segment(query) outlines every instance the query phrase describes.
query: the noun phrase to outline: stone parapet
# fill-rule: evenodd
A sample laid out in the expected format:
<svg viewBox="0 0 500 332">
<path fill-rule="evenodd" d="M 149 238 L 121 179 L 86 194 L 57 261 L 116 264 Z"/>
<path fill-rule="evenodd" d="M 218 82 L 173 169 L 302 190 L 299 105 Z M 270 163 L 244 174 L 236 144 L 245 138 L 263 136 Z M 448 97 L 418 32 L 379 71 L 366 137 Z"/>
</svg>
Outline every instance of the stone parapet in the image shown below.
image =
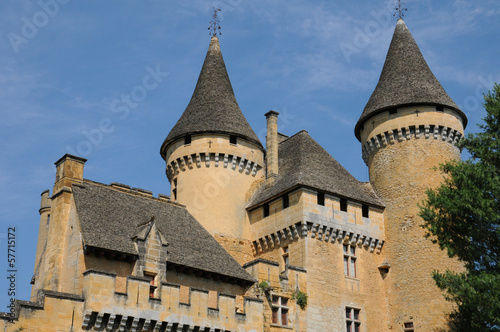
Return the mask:
<svg viewBox="0 0 500 332">
<path fill-rule="evenodd" d="M 191 330 L 217 329 L 221 331 L 262 331 L 262 324 L 263 306 L 261 300 L 245 297 L 243 301 L 243 307 L 238 307 L 238 295 L 228 295 L 201 289 L 163 282 L 158 288 L 155 297 L 150 297 L 150 285 L 148 279 L 131 277 L 127 279 L 126 289 L 125 293 L 115 292 L 116 275 L 92 270 L 84 272 L 83 293 L 85 301 L 83 324 L 83 329 L 109 330 L 115 328 L 119 331 L 131 330 L 170 331 L 174 329 Z"/>
</svg>

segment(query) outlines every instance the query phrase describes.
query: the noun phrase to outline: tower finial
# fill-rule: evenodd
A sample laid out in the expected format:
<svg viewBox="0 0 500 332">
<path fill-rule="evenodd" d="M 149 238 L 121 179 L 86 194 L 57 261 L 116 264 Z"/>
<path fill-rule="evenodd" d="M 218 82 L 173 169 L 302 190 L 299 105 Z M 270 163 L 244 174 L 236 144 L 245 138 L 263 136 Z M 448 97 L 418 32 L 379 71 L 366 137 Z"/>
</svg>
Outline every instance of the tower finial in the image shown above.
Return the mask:
<svg viewBox="0 0 500 332">
<path fill-rule="evenodd" d="M 398 0 L 398 3 L 396 7 L 395 6 L 395 10 L 396 12 L 392 15 L 395 16 L 398 14 L 398 19 L 403 19 L 404 15 L 404 12 L 407 11 L 407 8 L 405 7 L 406 3 L 401 1 L 402 0 Z"/>
<path fill-rule="evenodd" d="M 210 21 L 210 25 L 208 29 L 209 30 L 211 30 L 209 34 L 213 37 L 217 36 L 217 34 L 221 35 L 221 31 L 220 22 L 218 16 L 218 12 L 222 11 L 221 10 L 221 9 L 213 7 L 213 10 L 212 21 Z"/>
</svg>

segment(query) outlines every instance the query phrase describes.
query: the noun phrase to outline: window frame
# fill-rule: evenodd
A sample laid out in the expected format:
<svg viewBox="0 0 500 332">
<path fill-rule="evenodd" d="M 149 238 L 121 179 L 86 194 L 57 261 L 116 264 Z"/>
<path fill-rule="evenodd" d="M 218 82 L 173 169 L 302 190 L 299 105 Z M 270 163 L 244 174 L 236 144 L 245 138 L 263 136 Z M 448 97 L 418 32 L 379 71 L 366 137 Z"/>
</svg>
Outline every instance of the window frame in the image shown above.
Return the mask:
<svg viewBox="0 0 500 332">
<path fill-rule="evenodd" d="M 290 299 L 287 297 L 276 295 L 271 295 L 271 321 L 273 325 L 284 326 L 288 326 L 288 317 L 289 309 L 288 303 Z M 279 299 L 275 302 L 274 300 L 275 298 Z M 284 323 L 283 325 L 283 319 L 285 316 Z M 276 317 L 275 315 L 276 312 Z"/>
<path fill-rule="evenodd" d="M 348 332 L 360 332 L 361 330 L 361 325 L 362 323 L 360 317 L 361 313 L 361 309 L 356 307 L 345 306 L 345 310 L 346 330 Z"/>
<path fill-rule="evenodd" d="M 344 276 L 348 277 L 357 278 L 357 268 L 356 263 L 357 259 L 356 252 L 356 247 L 349 244 L 343 244 L 343 252 L 344 272 Z"/>
<path fill-rule="evenodd" d="M 144 278 L 147 278 L 149 281 L 150 286 L 149 289 L 149 297 L 151 298 L 155 298 L 157 294 L 156 293 L 158 288 L 156 284 L 156 280 L 157 274 L 153 273 L 154 272 L 145 271 L 144 274 Z"/>
</svg>

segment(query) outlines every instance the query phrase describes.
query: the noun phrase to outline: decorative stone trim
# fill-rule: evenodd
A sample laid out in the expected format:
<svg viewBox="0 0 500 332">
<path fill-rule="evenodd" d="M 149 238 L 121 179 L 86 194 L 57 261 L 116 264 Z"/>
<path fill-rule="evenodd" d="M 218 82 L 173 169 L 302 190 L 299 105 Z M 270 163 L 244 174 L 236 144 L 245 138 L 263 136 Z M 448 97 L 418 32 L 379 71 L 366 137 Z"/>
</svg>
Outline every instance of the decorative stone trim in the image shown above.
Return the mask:
<svg viewBox="0 0 500 332">
<path fill-rule="evenodd" d="M 362 144 L 362 154 L 364 162 L 368 165 L 369 156 L 387 145 L 414 139 L 431 139 L 440 140 L 452 144 L 456 144 L 463 136 L 461 132 L 450 127 L 435 125 L 419 125 L 417 126 L 410 126 L 402 128 L 398 128 L 378 134 L 372 137 Z"/>
<path fill-rule="evenodd" d="M 206 152 L 200 154 L 200 153 L 188 155 L 175 159 L 169 162 L 166 167 L 167 176 L 170 178 L 182 172 L 193 169 L 195 164 L 197 168 L 201 168 L 203 159 L 206 167 L 208 168 L 212 166 L 217 168 L 221 166 L 227 169 L 230 164 L 231 169 L 255 177 L 258 171 L 264 167 L 255 162 L 246 158 L 245 153 L 241 156 L 211 152 Z M 219 163 L 222 159 L 223 163 Z"/>
<path fill-rule="evenodd" d="M 372 235 L 363 232 L 354 228 L 350 229 L 345 229 L 340 225 L 333 225 L 322 223 L 316 223 L 308 222 L 305 224 L 299 223 L 275 232 L 253 241 L 254 251 L 258 254 L 281 246 L 281 240 L 290 240 L 292 241 L 301 237 L 303 238 L 309 236 L 318 240 L 333 243 L 337 241 L 340 243 L 363 246 L 372 253 L 376 251 L 380 253 L 384 240 L 377 238 Z"/>
</svg>

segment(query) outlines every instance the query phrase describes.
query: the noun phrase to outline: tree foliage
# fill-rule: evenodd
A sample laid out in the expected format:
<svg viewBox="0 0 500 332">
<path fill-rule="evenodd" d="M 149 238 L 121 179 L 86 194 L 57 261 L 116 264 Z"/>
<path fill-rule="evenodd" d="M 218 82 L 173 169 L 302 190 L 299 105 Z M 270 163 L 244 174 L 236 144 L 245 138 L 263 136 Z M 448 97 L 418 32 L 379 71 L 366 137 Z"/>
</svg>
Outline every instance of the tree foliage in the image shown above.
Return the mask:
<svg viewBox="0 0 500 332">
<path fill-rule="evenodd" d="M 459 143 L 459 147 L 467 149 L 472 157 L 468 161 L 448 162 L 439 167 L 446 174 L 443 184 L 437 189 L 427 191 L 427 198 L 421 207 L 420 215 L 424 220 L 424 226 L 430 239 L 448 252 L 450 257 L 456 257 L 465 264 L 466 271 L 462 273 L 447 271 L 443 273 L 434 272 L 433 276 L 439 288 L 447 291 L 447 300 L 457 303 L 457 309 L 451 315 L 452 321 L 459 331 L 500 331 L 500 158 L 500 85 L 495 84 L 493 90 L 485 95 L 485 108 L 487 113 L 483 124 L 479 125 L 481 132 L 468 135 Z"/>
</svg>

